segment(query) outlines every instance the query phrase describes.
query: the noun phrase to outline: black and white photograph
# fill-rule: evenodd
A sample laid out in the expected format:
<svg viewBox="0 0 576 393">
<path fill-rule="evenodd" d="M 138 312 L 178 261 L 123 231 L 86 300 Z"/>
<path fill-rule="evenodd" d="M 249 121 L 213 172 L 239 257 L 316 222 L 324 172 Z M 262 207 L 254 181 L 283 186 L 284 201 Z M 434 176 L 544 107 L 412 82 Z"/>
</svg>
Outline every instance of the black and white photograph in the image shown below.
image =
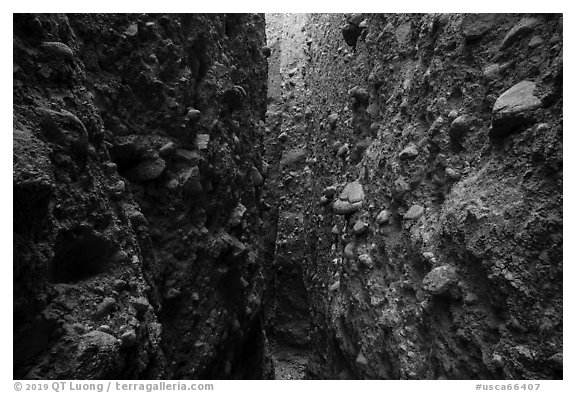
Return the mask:
<svg viewBox="0 0 576 393">
<path fill-rule="evenodd" d="M 8 389 L 41 380 L 71 382 L 59 391 L 90 391 L 90 381 L 125 381 L 165 381 L 158 390 L 187 390 L 177 381 L 252 380 L 441 380 L 525 381 L 524 392 L 539 382 L 564 380 L 563 187 L 563 14 L 561 9 L 532 13 L 392 12 L 198 13 L 191 4 L 177 13 L 13 13 L 12 136 L 12 292 L 12 367 Z M 470 382 L 466 391 L 500 390 L 478 385 Z M 561 391 L 562 385 L 551 385 L 543 391 Z"/>
</svg>

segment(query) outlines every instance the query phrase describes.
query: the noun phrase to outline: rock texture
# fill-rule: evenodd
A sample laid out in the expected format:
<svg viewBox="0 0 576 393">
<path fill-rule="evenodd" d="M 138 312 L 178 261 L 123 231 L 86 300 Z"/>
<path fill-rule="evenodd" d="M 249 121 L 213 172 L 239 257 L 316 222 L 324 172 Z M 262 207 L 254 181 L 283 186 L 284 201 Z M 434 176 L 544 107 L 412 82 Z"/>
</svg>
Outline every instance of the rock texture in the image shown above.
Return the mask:
<svg viewBox="0 0 576 393">
<path fill-rule="evenodd" d="M 280 69 L 271 68 L 270 91 L 272 95 L 267 117 L 271 141 L 282 133 L 290 136 L 279 149 L 305 148 L 309 159 L 296 173 L 277 173 L 285 191 L 278 192 L 279 208 L 301 218 L 299 231 L 278 226 L 278 238 L 300 246 L 291 278 L 301 273 L 309 304 L 311 354 L 306 371 L 307 378 L 462 379 L 553 379 L 562 377 L 562 331 L 562 19 L 560 15 L 465 15 L 301 14 L 268 19 L 269 29 L 275 32 L 272 57 L 279 56 Z M 354 209 L 346 191 L 350 184 L 362 184 L 363 202 Z M 297 115 L 306 108 L 313 114 L 307 122 Z M 336 185 L 337 193 L 325 192 Z M 298 73 L 285 73 L 296 66 Z"/>
<path fill-rule="evenodd" d="M 262 171 L 261 155 L 266 97 L 267 63 L 260 49 L 265 45 L 264 16 L 243 14 L 214 15 L 24 15 L 14 15 L 14 377 L 51 379 L 164 378 L 265 378 L 271 376 L 267 341 L 262 328 L 263 256 L 261 250 L 261 180 L 254 181 L 254 171 Z"/>
<path fill-rule="evenodd" d="M 14 14 L 13 58 L 14 330 L 14 379 L 559 379 L 563 377 L 563 203 L 562 111 L 563 99 L 562 15 L 481 14 L 268 14 L 183 14 Z"/>
</svg>

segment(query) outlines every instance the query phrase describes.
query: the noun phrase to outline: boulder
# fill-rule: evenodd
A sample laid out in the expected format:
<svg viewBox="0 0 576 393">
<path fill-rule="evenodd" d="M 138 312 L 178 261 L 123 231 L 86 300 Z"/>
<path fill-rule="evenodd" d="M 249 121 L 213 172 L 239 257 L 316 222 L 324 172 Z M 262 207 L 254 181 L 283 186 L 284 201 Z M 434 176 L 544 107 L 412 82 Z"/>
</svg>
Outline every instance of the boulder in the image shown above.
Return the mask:
<svg viewBox="0 0 576 393">
<path fill-rule="evenodd" d="M 94 318 L 97 319 L 101 319 L 109 315 L 113 311 L 116 306 L 116 302 L 115 298 L 107 297 L 98 305 L 95 312 L 94 313 Z"/>
<path fill-rule="evenodd" d="M 392 213 L 390 210 L 383 210 L 377 215 L 376 220 L 376 221 L 379 225 L 383 225 L 387 223 L 388 223 L 391 217 Z"/>
<path fill-rule="evenodd" d="M 362 32 L 362 30 L 357 24 L 349 23 L 347 25 L 343 27 L 341 31 L 343 37 L 346 44 L 354 48 L 355 48 L 357 43 L 358 39 Z"/>
<path fill-rule="evenodd" d="M 496 21 L 496 14 L 467 14 L 464 18 L 461 25 L 461 34 L 469 41 L 476 40 L 480 38 L 486 34 L 494 25 Z"/>
<path fill-rule="evenodd" d="M 413 204 L 410 208 L 404 215 L 404 219 L 411 220 L 415 220 L 421 217 L 424 213 L 425 209 L 423 206 L 417 204 Z"/>
<path fill-rule="evenodd" d="M 540 36 L 533 36 L 528 45 L 530 49 L 531 48 L 536 48 L 542 45 L 544 41 L 543 40 Z"/>
<path fill-rule="evenodd" d="M 337 187 L 333 185 L 327 187 L 323 190 L 322 194 L 328 198 L 331 199 L 335 196 L 337 189 Z"/>
<path fill-rule="evenodd" d="M 490 136 L 497 137 L 505 136 L 512 132 L 517 126 L 534 121 L 534 112 L 542 106 L 542 101 L 533 94 L 536 87 L 535 82 L 529 81 L 523 81 L 518 83 L 503 93 L 496 101 L 493 107 L 493 111 L 492 127 L 490 131 Z"/>
<path fill-rule="evenodd" d="M 130 329 L 122 334 L 120 339 L 121 341 L 121 346 L 125 348 L 127 348 L 134 347 L 137 343 L 137 338 L 136 333 L 134 329 Z"/>
<path fill-rule="evenodd" d="M 331 113 L 327 118 L 328 124 L 333 128 L 335 127 L 338 119 L 338 114 L 334 113 Z"/>
<path fill-rule="evenodd" d="M 417 157 L 419 153 L 417 148 L 415 144 L 411 142 L 400 152 L 399 157 L 400 159 L 405 160 L 409 160 L 413 159 Z"/>
<path fill-rule="evenodd" d="M 365 233 L 368 230 L 369 226 L 366 222 L 362 220 L 358 220 L 354 225 L 352 230 L 353 234 L 357 235 L 361 235 Z"/>
<path fill-rule="evenodd" d="M 471 131 L 475 121 L 475 118 L 472 116 L 464 114 L 465 115 L 461 115 L 454 119 L 450 126 L 449 130 L 449 134 L 450 138 L 455 139 L 459 139 Z"/>
<path fill-rule="evenodd" d="M 500 50 L 504 50 L 511 46 L 515 42 L 526 36 L 534 30 L 535 26 L 539 23 L 537 18 L 525 17 L 520 20 L 507 34 L 501 43 Z"/>
<path fill-rule="evenodd" d="M 74 57 L 74 53 L 72 49 L 67 45 L 61 42 L 45 42 L 41 44 L 42 50 L 50 57 L 56 60 L 72 61 Z"/>
<path fill-rule="evenodd" d="M 181 186 L 182 190 L 184 194 L 190 196 L 194 196 L 199 194 L 203 192 L 203 188 L 201 182 L 201 176 L 199 167 L 196 165 L 189 168 L 185 168 L 178 174 L 177 178 L 178 182 Z"/>
<path fill-rule="evenodd" d="M 347 184 L 335 202 L 333 206 L 333 210 L 335 214 L 342 215 L 348 215 L 358 210 L 362 207 L 365 196 L 364 193 L 363 188 L 360 182 L 356 181 Z"/>
<path fill-rule="evenodd" d="M 194 108 L 189 108 L 186 115 L 185 120 L 189 122 L 194 122 L 198 120 L 201 116 L 201 111 L 198 110 Z"/>
<path fill-rule="evenodd" d="M 424 277 L 423 282 L 423 288 L 428 292 L 434 295 L 439 295 L 447 293 L 454 285 L 457 281 L 457 274 L 456 269 L 452 266 L 448 265 L 444 265 L 433 269 Z"/>
<path fill-rule="evenodd" d="M 499 64 L 490 64 L 483 69 L 483 74 L 486 79 L 491 80 L 495 80 L 500 78 L 500 68 L 501 68 Z"/>
<path fill-rule="evenodd" d="M 337 156 L 341 158 L 344 158 L 349 152 L 350 151 L 348 143 L 346 143 L 339 148 L 337 152 Z"/>
<path fill-rule="evenodd" d="M 239 225 L 240 225 L 242 219 L 247 209 L 243 204 L 239 203 L 238 204 L 233 210 L 230 217 L 229 223 L 231 227 L 235 227 Z"/>
<path fill-rule="evenodd" d="M 373 261 L 370 255 L 368 254 L 363 254 L 359 255 L 358 259 L 360 263 L 368 268 L 372 268 L 373 266 Z"/>
<path fill-rule="evenodd" d="M 304 166 L 306 159 L 308 153 L 306 149 L 302 148 L 296 148 L 288 151 L 284 153 L 280 162 L 280 167 L 283 169 L 296 169 Z"/>
<path fill-rule="evenodd" d="M 131 180 L 137 182 L 143 182 L 150 181 L 156 179 L 161 176 L 166 168 L 166 163 L 164 159 L 160 157 L 155 157 L 157 158 L 143 160 L 127 173 L 127 177 Z"/>
<path fill-rule="evenodd" d="M 210 140 L 210 135 L 208 134 L 197 134 L 195 140 L 196 147 L 200 150 L 204 150 L 208 148 L 208 144 Z"/>
</svg>

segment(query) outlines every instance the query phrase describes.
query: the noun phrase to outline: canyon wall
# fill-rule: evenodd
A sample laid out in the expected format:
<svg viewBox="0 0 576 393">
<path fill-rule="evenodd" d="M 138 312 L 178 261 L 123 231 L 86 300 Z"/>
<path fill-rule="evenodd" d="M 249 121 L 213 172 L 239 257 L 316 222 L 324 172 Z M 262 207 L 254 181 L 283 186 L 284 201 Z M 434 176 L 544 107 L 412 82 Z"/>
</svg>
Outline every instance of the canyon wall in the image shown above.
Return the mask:
<svg viewBox="0 0 576 393">
<path fill-rule="evenodd" d="M 313 355 L 307 371 L 310 378 L 460 379 L 475 378 L 549 379 L 562 377 L 562 23 L 561 15 L 355 14 L 310 14 L 269 18 L 269 44 L 282 58 L 271 71 L 269 86 L 275 96 L 268 107 L 269 149 L 276 145 L 277 184 L 280 191 L 276 271 L 290 267 L 293 281 L 301 273 L 310 309 L 310 344 Z M 294 254 L 290 265 L 277 255 Z M 293 298 L 304 295 L 292 288 Z"/>
<path fill-rule="evenodd" d="M 265 45 L 264 16 L 243 14 L 177 15 L 104 14 L 34 15 L 14 14 L 14 176 L 14 377 L 51 379 L 162 378 L 266 378 L 271 372 L 262 325 L 262 296 L 265 285 L 261 237 L 262 219 L 261 189 L 265 170 L 261 159 L 266 101 L 267 62 L 260 49 Z"/>
<path fill-rule="evenodd" d="M 13 153 L 14 379 L 73 379 L 557 379 L 563 376 L 562 265 L 563 195 L 562 120 L 563 46 L 562 15 L 460 14 L 267 14 L 196 14 L 14 14 Z"/>
</svg>

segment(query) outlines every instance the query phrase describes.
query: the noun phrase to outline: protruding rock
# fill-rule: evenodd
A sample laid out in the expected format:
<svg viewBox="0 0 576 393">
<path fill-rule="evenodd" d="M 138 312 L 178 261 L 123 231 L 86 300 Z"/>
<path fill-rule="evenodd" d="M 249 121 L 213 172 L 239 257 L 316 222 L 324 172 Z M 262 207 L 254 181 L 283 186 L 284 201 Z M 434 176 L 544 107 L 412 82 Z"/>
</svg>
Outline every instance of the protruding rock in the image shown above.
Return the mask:
<svg viewBox="0 0 576 393">
<path fill-rule="evenodd" d="M 562 352 L 558 352 L 548 358 L 548 360 L 554 369 L 561 371 L 563 370 L 563 354 Z"/>
<path fill-rule="evenodd" d="M 110 351 L 118 344 L 118 340 L 113 336 L 107 333 L 98 330 L 94 330 L 82 336 L 82 341 L 80 345 L 80 352 L 94 351 L 95 348 L 99 352 L 103 352 Z"/>
<path fill-rule="evenodd" d="M 362 220 L 357 220 L 352 229 L 352 233 L 356 235 L 361 235 L 363 234 L 368 230 L 369 226 L 366 222 Z"/>
<path fill-rule="evenodd" d="M 183 169 L 178 175 L 178 182 L 181 186 L 184 193 L 189 196 L 194 196 L 199 194 L 203 192 L 203 188 L 201 182 L 201 176 L 199 168 L 196 164 L 194 166 L 187 168 Z"/>
<path fill-rule="evenodd" d="M 362 13 L 352 13 L 347 19 L 348 23 L 354 24 L 355 25 L 359 25 L 362 21 L 364 18 L 364 14 Z"/>
<path fill-rule="evenodd" d="M 333 185 L 327 187 L 323 190 L 322 194 L 328 198 L 331 199 L 335 196 L 337 189 L 337 187 Z"/>
<path fill-rule="evenodd" d="M 59 112 L 45 108 L 38 108 L 41 118 L 41 129 L 50 141 L 62 146 L 69 146 L 73 152 L 86 154 L 88 150 L 87 148 L 89 144 L 87 131 L 84 125 L 80 119 L 70 112 L 63 109 Z"/>
<path fill-rule="evenodd" d="M 181 148 L 176 150 L 174 154 L 174 158 L 175 160 L 185 162 L 191 165 L 197 165 L 201 158 L 201 154 L 196 150 L 192 150 L 184 149 Z"/>
<path fill-rule="evenodd" d="M 395 31 L 395 34 L 396 40 L 398 44 L 401 48 L 404 47 L 408 46 L 411 40 L 412 36 L 412 26 L 411 22 L 405 22 L 397 27 Z"/>
<path fill-rule="evenodd" d="M 287 141 L 288 139 L 288 134 L 286 132 L 282 132 L 278 137 L 278 140 L 283 143 Z"/>
<path fill-rule="evenodd" d="M 357 43 L 358 39 L 362 32 L 362 30 L 357 24 L 349 23 L 347 25 L 342 28 L 342 35 L 346 44 L 354 48 L 355 48 Z"/>
<path fill-rule="evenodd" d="M 346 143 L 339 148 L 337 152 L 337 156 L 341 158 L 345 157 L 349 152 L 350 151 L 349 147 L 350 146 Z"/>
<path fill-rule="evenodd" d="M 262 54 L 265 58 L 269 58 L 271 55 L 271 49 L 269 47 L 265 46 L 261 48 L 261 52 Z"/>
<path fill-rule="evenodd" d="M 133 227 L 137 228 L 141 226 L 148 226 L 148 222 L 137 204 L 127 203 L 122 204 L 124 212 L 126 216 L 130 221 Z M 117 253 L 121 255 L 121 252 Z"/>
<path fill-rule="evenodd" d="M 303 167 L 305 163 L 308 153 L 305 148 L 296 148 L 285 152 L 282 157 L 280 163 L 280 168 L 285 169 L 297 169 Z"/>
<path fill-rule="evenodd" d="M 496 14 L 467 14 L 464 18 L 461 25 L 461 32 L 464 37 L 469 41 L 478 39 L 485 35 L 494 25 L 496 20 L 495 18 Z"/>
<path fill-rule="evenodd" d="M 542 104 L 541 100 L 533 94 L 536 87 L 535 82 L 529 81 L 522 81 L 513 86 L 501 95 L 496 101 L 493 107 L 493 113 L 492 128 L 490 131 L 490 136 L 505 136 L 514 130 L 514 128 L 525 123 L 533 122 L 534 118 L 534 113 Z"/>
<path fill-rule="evenodd" d="M 499 64 L 490 64 L 483 69 L 483 73 L 484 77 L 490 80 L 500 79 L 500 68 L 501 68 Z"/>
<path fill-rule="evenodd" d="M 343 215 L 347 215 L 352 213 L 358 210 L 362 207 L 364 198 L 365 197 L 364 193 L 363 188 L 360 182 L 356 181 L 347 184 L 341 193 L 338 199 L 334 202 L 333 210 L 335 214 Z"/>
<path fill-rule="evenodd" d="M 419 154 L 418 150 L 416 146 L 413 142 L 411 142 L 401 151 L 399 155 L 400 159 L 406 160 L 410 160 L 416 158 Z"/>
<path fill-rule="evenodd" d="M 156 179 L 161 176 L 164 171 L 166 167 L 166 162 L 161 157 L 157 157 L 153 159 L 147 159 L 142 161 L 131 170 L 127 175 L 130 179 L 136 182 L 143 182 L 150 181 Z"/>
<path fill-rule="evenodd" d="M 239 203 L 238 204 L 233 210 L 230 217 L 229 223 L 231 227 L 234 227 L 240 225 L 242 219 L 247 209 L 243 204 Z"/>
<path fill-rule="evenodd" d="M 334 113 L 333 113 L 329 115 L 327 119 L 328 123 L 331 127 L 331 128 L 335 128 L 338 118 L 338 114 Z"/>
<path fill-rule="evenodd" d="M 74 57 L 74 53 L 72 49 L 67 45 L 61 42 L 45 42 L 41 44 L 41 47 L 47 55 L 57 60 L 72 61 Z"/>
<path fill-rule="evenodd" d="M 449 133 L 450 138 L 455 139 L 459 139 L 471 131 L 475 121 L 474 117 L 466 114 L 458 116 L 456 119 L 454 119 L 450 126 Z"/>
<path fill-rule="evenodd" d="M 465 296 L 464 301 L 467 304 L 473 304 L 477 302 L 478 298 L 478 297 L 475 293 L 471 292 Z"/>
<path fill-rule="evenodd" d="M 368 254 L 361 254 L 358 258 L 359 262 L 363 265 L 369 268 L 372 268 L 373 266 L 373 262 L 372 257 Z"/>
<path fill-rule="evenodd" d="M 446 119 L 444 117 L 440 116 L 435 119 L 435 120 L 430 127 L 428 131 L 428 134 L 432 137 L 433 137 L 438 134 L 438 133 L 447 123 Z"/>
<path fill-rule="evenodd" d="M 158 152 L 161 157 L 166 157 L 170 156 L 175 153 L 176 149 L 176 146 L 174 142 L 170 141 L 165 144 L 160 148 Z"/>
<path fill-rule="evenodd" d="M 130 301 L 131 305 L 133 306 L 136 311 L 137 315 L 141 316 L 142 315 L 150 308 L 150 304 L 146 298 L 144 297 L 139 297 L 137 298 L 132 298 Z"/>
<path fill-rule="evenodd" d="M 255 187 L 259 187 L 263 185 L 264 181 L 264 180 L 261 174 L 256 167 L 252 166 L 251 171 L 251 175 L 250 173 L 252 183 Z"/>
<path fill-rule="evenodd" d="M 450 290 L 457 281 L 457 274 L 456 270 L 453 266 L 447 265 L 437 267 L 432 270 L 424 277 L 423 282 L 423 288 L 430 293 L 436 295 L 444 294 Z"/>
<path fill-rule="evenodd" d="M 424 213 L 425 209 L 423 206 L 417 204 L 413 204 L 410 208 L 404 215 L 404 219 L 411 220 L 415 220 L 421 217 Z"/>
<path fill-rule="evenodd" d="M 461 173 L 455 169 L 450 167 L 446 167 L 445 170 L 446 177 L 451 180 L 459 180 L 461 177 Z"/>
<path fill-rule="evenodd" d="M 119 198 L 117 197 L 121 197 L 124 193 L 126 189 L 126 187 L 124 181 L 120 180 L 117 181 L 117 182 L 112 185 L 109 186 L 108 189 L 113 196 Z"/>
<path fill-rule="evenodd" d="M 98 327 L 97 330 L 102 332 L 107 333 L 112 335 L 113 333 L 113 329 L 108 325 L 102 325 Z"/>
<path fill-rule="evenodd" d="M 97 307 L 93 317 L 96 319 L 101 319 L 109 315 L 114 309 L 116 305 L 116 301 L 115 299 L 110 297 L 106 297 Z"/>
<path fill-rule="evenodd" d="M 196 122 L 201 116 L 201 111 L 198 110 L 194 108 L 189 108 L 185 117 L 185 120 L 191 122 Z"/>
<path fill-rule="evenodd" d="M 331 290 L 329 291 L 335 291 L 339 289 L 340 287 L 340 280 L 338 280 L 332 284 L 329 289 Z"/>
<path fill-rule="evenodd" d="M 197 134 L 195 140 L 196 147 L 200 150 L 204 150 L 208 148 L 208 146 L 210 139 L 210 135 L 208 134 Z"/>
<path fill-rule="evenodd" d="M 392 215 L 392 212 L 389 210 L 382 210 L 378 215 L 376 218 L 376 220 L 377 224 L 382 225 L 388 223 Z"/>
<path fill-rule="evenodd" d="M 236 85 L 231 88 L 225 91 L 222 97 L 223 101 L 228 105 L 231 110 L 235 110 L 241 107 L 243 101 L 247 98 L 247 94 L 245 90 L 242 86 Z"/>
<path fill-rule="evenodd" d="M 357 363 L 364 366 L 368 365 L 368 361 L 364 354 L 360 351 L 358 354 L 356 359 L 356 363 Z"/>
<path fill-rule="evenodd" d="M 122 347 L 127 348 L 134 347 L 137 343 L 137 338 L 136 333 L 134 329 L 130 329 L 122 334 L 120 338 Z"/>
<path fill-rule="evenodd" d="M 500 50 L 504 50 L 510 46 L 516 41 L 524 37 L 533 31 L 535 27 L 538 23 L 538 19 L 529 17 L 525 17 L 520 20 L 507 34 L 503 40 L 500 46 Z"/>
<path fill-rule="evenodd" d="M 356 86 L 351 89 L 348 93 L 352 99 L 352 110 L 355 111 L 362 107 L 367 108 L 369 104 L 369 100 L 370 98 L 369 94 L 366 89 Z"/>
<path fill-rule="evenodd" d="M 537 36 L 533 36 L 528 45 L 531 48 L 536 48 L 542 45 L 544 41 L 543 40 L 541 37 L 536 35 Z"/>
<path fill-rule="evenodd" d="M 352 242 L 351 242 L 347 244 L 346 245 L 344 249 L 344 256 L 350 259 L 356 258 L 355 257 L 356 244 Z"/>
</svg>

